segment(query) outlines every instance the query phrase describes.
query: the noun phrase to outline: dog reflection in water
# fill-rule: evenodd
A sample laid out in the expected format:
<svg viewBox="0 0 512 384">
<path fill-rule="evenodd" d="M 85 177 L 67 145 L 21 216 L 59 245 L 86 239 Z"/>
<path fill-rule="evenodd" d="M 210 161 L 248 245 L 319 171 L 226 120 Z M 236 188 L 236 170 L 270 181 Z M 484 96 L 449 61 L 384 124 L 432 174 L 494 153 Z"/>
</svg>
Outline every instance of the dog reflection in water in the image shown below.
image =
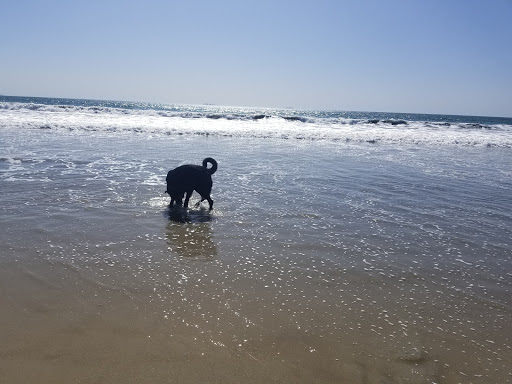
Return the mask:
<svg viewBox="0 0 512 384">
<path fill-rule="evenodd" d="M 211 225 L 207 222 L 189 222 L 185 224 L 170 220 L 167 226 L 166 234 L 167 246 L 171 252 L 185 258 L 193 258 L 203 260 L 211 260 L 217 258 L 217 249 L 216 244 L 212 238 Z"/>
</svg>

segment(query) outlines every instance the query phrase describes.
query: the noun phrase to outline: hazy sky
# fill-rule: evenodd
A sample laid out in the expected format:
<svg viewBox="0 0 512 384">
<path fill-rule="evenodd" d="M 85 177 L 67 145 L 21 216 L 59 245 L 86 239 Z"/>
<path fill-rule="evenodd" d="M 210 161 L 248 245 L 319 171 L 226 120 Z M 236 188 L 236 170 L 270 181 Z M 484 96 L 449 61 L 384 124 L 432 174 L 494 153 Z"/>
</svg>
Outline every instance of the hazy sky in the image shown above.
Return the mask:
<svg viewBox="0 0 512 384">
<path fill-rule="evenodd" d="M 247 106 L 312 108 L 373 111 L 443 113 L 503 116 L 512 116 L 512 0 L 355 0 L 351 1 L 211 0 L 157 0 L 123 1 L 119 0 L 55 1 L 0 0 L 0 95 L 40 96 L 105 99 L 195 104 L 206 103 Z"/>
</svg>

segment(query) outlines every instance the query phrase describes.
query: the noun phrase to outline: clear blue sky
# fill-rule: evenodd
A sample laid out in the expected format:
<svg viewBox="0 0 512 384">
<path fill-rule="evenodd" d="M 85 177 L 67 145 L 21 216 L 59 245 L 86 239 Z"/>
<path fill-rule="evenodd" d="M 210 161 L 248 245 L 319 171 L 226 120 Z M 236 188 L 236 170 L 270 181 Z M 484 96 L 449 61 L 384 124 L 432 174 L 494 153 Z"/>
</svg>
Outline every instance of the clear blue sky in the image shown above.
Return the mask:
<svg viewBox="0 0 512 384">
<path fill-rule="evenodd" d="M 12 95 L 107 99 L 195 104 L 208 103 L 227 105 L 402 112 L 414 112 L 512 116 L 512 0 L 404 0 L 302 1 L 260 0 L 256 1 L 158 0 L 123 1 L 119 0 L 57 1 L 0 0 L 0 94 Z"/>
</svg>

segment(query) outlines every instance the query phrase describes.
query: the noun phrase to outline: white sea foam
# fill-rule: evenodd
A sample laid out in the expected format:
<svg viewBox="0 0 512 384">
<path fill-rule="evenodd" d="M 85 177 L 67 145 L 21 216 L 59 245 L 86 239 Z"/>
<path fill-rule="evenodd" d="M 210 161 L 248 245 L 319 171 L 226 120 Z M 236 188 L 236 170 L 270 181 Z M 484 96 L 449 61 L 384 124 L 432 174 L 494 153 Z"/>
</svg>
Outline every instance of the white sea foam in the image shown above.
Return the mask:
<svg viewBox="0 0 512 384">
<path fill-rule="evenodd" d="M 5 129 L 47 129 L 99 135 L 131 134 L 152 135 L 207 135 L 270 139 L 321 140 L 336 142 L 406 145 L 447 146 L 476 146 L 512 148 L 512 126 L 505 124 L 487 125 L 461 122 L 451 123 L 394 119 L 376 119 L 315 116 L 311 114 L 307 116 L 279 114 L 277 110 L 250 110 L 242 108 L 223 108 L 211 109 L 187 107 L 168 110 L 148 109 L 128 109 L 105 107 L 2 102 L 0 106 L 0 128 Z"/>
</svg>

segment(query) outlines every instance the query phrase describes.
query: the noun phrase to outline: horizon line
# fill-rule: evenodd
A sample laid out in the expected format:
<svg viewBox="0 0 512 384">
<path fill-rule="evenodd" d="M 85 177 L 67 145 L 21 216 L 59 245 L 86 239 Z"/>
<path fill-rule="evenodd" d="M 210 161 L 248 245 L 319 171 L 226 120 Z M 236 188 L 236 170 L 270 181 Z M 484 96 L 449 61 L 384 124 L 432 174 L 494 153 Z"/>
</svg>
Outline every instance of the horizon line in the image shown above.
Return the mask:
<svg viewBox="0 0 512 384">
<path fill-rule="evenodd" d="M 405 115 L 409 114 L 413 115 L 446 116 L 481 117 L 486 118 L 493 118 L 512 119 L 512 116 L 498 115 L 484 115 L 472 114 L 450 113 L 415 112 L 378 111 L 362 110 L 353 110 L 337 108 L 323 108 L 289 107 L 271 107 L 240 105 L 225 105 L 206 102 L 200 103 L 185 103 L 167 102 L 145 101 L 123 100 L 95 98 L 66 97 L 46 96 L 25 96 L 0 94 L 0 97 L 31 98 L 48 99 L 98 101 L 125 103 L 141 103 L 150 104 L 171 105 L 194 106 L 220 107 L 233 108 L 273 109 L 293 110 L 302 111 L 344 112 L 367 113 L 377 113 L 398 114 Z"/>
</svg>

